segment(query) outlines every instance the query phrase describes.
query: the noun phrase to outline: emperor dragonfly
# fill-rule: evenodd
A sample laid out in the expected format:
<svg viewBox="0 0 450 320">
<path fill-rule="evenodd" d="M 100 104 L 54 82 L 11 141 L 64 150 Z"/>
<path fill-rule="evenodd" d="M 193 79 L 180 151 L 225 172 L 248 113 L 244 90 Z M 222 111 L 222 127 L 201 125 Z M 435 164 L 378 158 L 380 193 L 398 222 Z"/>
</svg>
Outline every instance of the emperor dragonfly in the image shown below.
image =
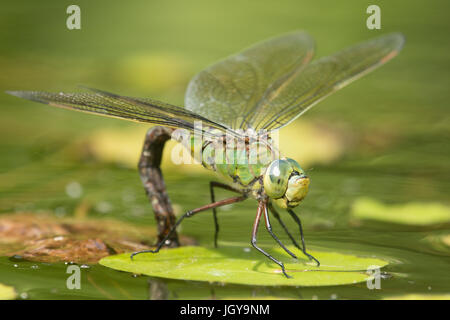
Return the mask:
<svg viewBox="0 0 450 320">
<path fill-rule="evenodd" d="M 162 125 L 148 130 L 139 164 L 139 170 L 143 184 L 153 207 L 159 230 L 159 239 L 156 249 L 132 253 L 131 257 L 144 252 L 156 253 L 165 245 L 178 246 L 176 227 L 186 218 L 212 208 L 215 225 L 214 242 L 216 246 L 219 228 L 216 208 L 241 201 L 251 197 L 257 200 L 258 204 L 251 240 L 252 246 L 280 266 L 284 276 L 289 277 L 282 262 L 273 257 L 257 245 L 256 238 L 260 220 L 263 215 L 267 230 L 279 245 L 292 257 L 297 258 L 295 254 L 285 247 L 272 230 L 269 217 L 269 210 L 279 222 L 295 246 L 320 266 L 320 262 L 306 251 L 301 221 L 292 209 L 298 205 L 307 194 L 310 180 L 298 163 L 294 160 L 282 157 L 271 145 L 268 130 L 277 130 L 291 122 L 327 96 L 385 63 L 397 55 L 404 44 L 404 35 L 394 33 L 370 40 L 310 63 L 314 50 L 314 42 L 306 32 L 292 32 L 260 43 L 213 65 L 197 74 L 189 83 L 185 99 L 185 108 L 150 99 L 127 97 L 95 89 L 90 93 L 53 93 L 38 91 L 7 91 L 12 95 L 50 105 L 134 121 Z M 224 177 L 229 179 L 229 183 L 210 182 L 211 204 L 186 212 L 176 222 L 159 166 L 164 145 L 178 127 L 194 133 L 196 121 L 201 121 L 203 125 L 201 132 L 206 138 L 202 143 L 202 151 L 214 152 L 213 143 L 227 147 L 226 135 L 232 135 L 246 151 L 249 145 L 263 137 L 267 140 L 263 144 L 272 160 L 253 165 L 249 161 L 249 155 L 244 156 L 244 163 L 218 163 L 200 160 L 206 168 L 219 172 Z M 273 203 L 286 210 L 299 227 L 302 245 L 300 246 L 284 224 Z M 214 190 L 215 186 L 239 193 L 236 197 L 215 201 Z M 194 149 L 190 141 L 186 147 Z"/>
</svg>

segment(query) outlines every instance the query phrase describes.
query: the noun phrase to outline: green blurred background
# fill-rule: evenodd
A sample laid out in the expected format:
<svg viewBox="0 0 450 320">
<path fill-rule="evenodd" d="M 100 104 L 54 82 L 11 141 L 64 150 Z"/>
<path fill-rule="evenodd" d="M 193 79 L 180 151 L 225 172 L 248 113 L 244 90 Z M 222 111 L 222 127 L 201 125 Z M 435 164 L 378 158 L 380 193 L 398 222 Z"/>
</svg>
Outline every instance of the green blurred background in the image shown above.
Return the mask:
<svg viewBox="0 0 450 320">
<path fill-rule="evenodd" d="M 254 43 L 285 32 L 302 29 L 308 31 L 316 40 L 317 56 L 324 56 L 356 43 L 388 32 L 399 31 L 406 35 L 406 44 L 399 56 L 378 70 L 328 98 L 281 132 L 283 140 L 294 141 L 307 138 L 306 148 L 293 144 L 283 150 L 303 164 L 299 154 L 310 160 L 303 162 L 313 180 L 311 192 L 301 209 L 309 247 L 373 255 L 397 261 L 387 271 L 400 276 L 387 280 L 382 290 L 369 291 L 364 285 L 322 288 L 248 288 L 244 286 L 219 286 L 197 283 L 192 291 L 181 281 L 166 281 L 173 298 L 209 298 L 211 290 L 235 297 L 263 296 L 328 299 L 334 293 L 339 298 L 382 298 L 410 294 L 441 295 L 449 292 L 449 218 L 417 226 L 381 221 L 356 222 L 352 213 L 352 203 L 365 196 L 386 204 L 437 203 L 448 209 L 449 179 L 449 145 L 450 119 L 448 111 L 450 64 L 448 33 L 450 26 L 447 1 L 249 1 L 3 1 L 0 14 L 0 92 L 15 90 L 78 91 L 81 84 L 131 96 L 150 97 L 183 106 L 184 92 L 189 79 L 197 72 L 216 61 Z M 60 216 L 70 216 L 82 200 L 93 204 L 89 216 L 111 217 L 137 224 L 153 225 L 153 217 L 135 169 L 131 164 L 134 158 L 115 158 L 113 153 L 138 153 L 147 126 L 57 109 L 22 100 L 0 93 L 0 212 L 50 212 Z M 180 212 L 208 202 L 208 173 L 187 166 L 180 168 L 165 163 L 163 167 L 172 200 Z M 11 261 L 4 257 L 0 270 L 0 282 L 12 285 L 32 298 L 74 298 L 78 293 L 52 294 L 53 284 L 32 279 L 51 277 L 51 272 L 29 277 L 28 270 L 9 277 Z M 221 240 L 247 243 L 256 204 L 249 202 L 223 213 Z M 196 238 L 201 244 L 212 245 L 212 217 L 206 214 L 183 225 L 182 232 Z M 90 272 L 101 280 L 118 277 L 125 288 L 140 287 L 141 293 L 132 298 L 148 298 L 147 283 L 95 265 Z M 66 9 L 72 3 L 81 7 L 81 30 L 67 30 L 66 25 Z M 368 30 L 366 9 L 372 3 L 381 7 L 381 30 Z M 70 198 L 65 189 L 72 181 L 82 186 L 82 197 Z M 109 298 L 92 289 L 84 298 Z M 108 140 L 109 133 L 124 137 L 115 144 Z M 90 151 L 87 157 L 81 145 L 89 145 Z M 438 245 L 430 239 L 448 239 Z M 64 271 L 62 266 L 54 265 L 55 270 Z"/>
</svg>

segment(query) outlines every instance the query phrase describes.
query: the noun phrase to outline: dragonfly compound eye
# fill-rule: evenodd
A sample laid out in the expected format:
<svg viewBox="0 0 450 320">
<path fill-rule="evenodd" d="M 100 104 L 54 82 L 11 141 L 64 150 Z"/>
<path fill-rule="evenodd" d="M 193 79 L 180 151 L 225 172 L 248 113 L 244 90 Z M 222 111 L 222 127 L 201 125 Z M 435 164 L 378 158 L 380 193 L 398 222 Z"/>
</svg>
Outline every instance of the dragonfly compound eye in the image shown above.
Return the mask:
<svg viewBox="0 0 450 320">
<path fill-rule="evenodd" d="M 290 158 L 287 158 L 286 161 L 288 161 L 292 167 L 293 170 L 300 174 L 304 174 L 304 171 L 303 170 L 298 163 L 298 162 Z"/>
<path fill-rule="evenodd" d="M 264 184 L 264 189 L 266 193 L 270 198 L 275 199 L 283 197 L 288 187 L 289 178 L 292 171 L 292 167 L 290 163 L 286 160 L 275 160 L 270 164 L 265 173 L 263 182 Z"/>
</svg>

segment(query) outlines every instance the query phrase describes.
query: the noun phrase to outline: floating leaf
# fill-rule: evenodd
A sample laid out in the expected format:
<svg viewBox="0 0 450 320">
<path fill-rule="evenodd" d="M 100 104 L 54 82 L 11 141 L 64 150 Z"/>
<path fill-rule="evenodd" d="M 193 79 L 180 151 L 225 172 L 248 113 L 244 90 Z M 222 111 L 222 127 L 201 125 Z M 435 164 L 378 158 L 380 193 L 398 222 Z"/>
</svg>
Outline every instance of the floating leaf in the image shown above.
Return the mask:
<svg viewBox="0 0 450 320">
<path fill-rule="evenodd" d="M 92 134 L 78 146 L 81 150 L 88 149 L 90 153 L 97 161 L 108 163 L 114 163 L 134 169 L 139 159 L 141 152 L 143 140 L 148 129 L 144 126 L 130 129 L 100 129 Z M 171 159 L 174 147 L 179 144 L 173 140 L 169 140 L 165 146 L 162 161 L 162 166 L 171 170 L 192 172 L 199 173 L 206 173 L 207 171 L 199 164 L 194 165 L 194 163 L 186 164 L 175 164 Z"/>
<path fill-rule="evenodd" d="M 137 54 L 125 56 L 116 71 L 116 77 L 131 87 L 135 87 L 145 91 L 152 90 L 156 92 L 167 91 L 173 93 L 174 88 L 180 87 L 179 90 L 184 90 L 184 85 L 189 79 L 189 64 L 183 57 L 165 52 L 150 54 Z M 150 73 L 153 76 L 149 77 Z"/>
<path fill-rule="evenodd" d="M 4 285 L 0 283 L 0 300 L 10 300 L 15 299 L 17 295 L 13 287 Z"/>
<path fill-rule="evenodd" d="M 149 249 L 146 241 L 155 237 L 156 232 L 154 227 L 138 227 L 134 225 L 111 219 L 86 219 L 58 218 L 43 214 L 13 214 L 0 216 L 0 255 L 18 255 L 30 261 L 51 262 L 64 261 L 82 263 L 95 263 L 102 258 L 112 254 Z M 181 243 L 192 244 L 192 239 L 185 237 L 180 237 Z"/>
<path fill-rule="evenodd" d="M 450 252 L 450 234 L 440 234 L 438 235 L 429 235 L 424 238 L 427 241 L 431 244 L 434 249 L 444 252 Z"/>
<path fill-rule="evenodd" d="M 366 220 L 373 220 L 385 222 L 419 226 L 430 225 L 450 222 L 450 207 L 444 205 L 439 203 L 430 203 L 412 202 L 404 204 L 388 205 L 379 202 L 373 199 L 367 198 L 360 198 L 354 202 L 352 210 L 352 216 L 359 219 Z"/>
<path fill-rule="evenodd" d="M 328 164 L 338 159 L 342 154 L 347 146 L 343 134 L 332 126 L 300 120 L 296 120 L 300 122 L 298 127 L 285 127 L 280 133 L 279 141 L 281 150 L 286 150 L 286 155 L 294 159 L 302 159 L 302 167 L 308 167 L 316 163 L 324 164 Z M 94 132 L 77 145 L 80 149 L 77 156 L 85 150 L 89 150 L 89 155 L 102 162 L 119 164 L 134 169 L 139 159 L 141 152 L 143 140 L 148 129 L 147 127 L 135 127 L 123 129 L 99 129 Z M 179 144 L 173 140 L 169 140 L 164 149 L 162 165 L 171 170 L 175 170 L 199 173 L 205 173 L 204 167 L 198 164 L 191 163 L 185 164 L 174 164 L 171 158 L 174 151 L 173 148 Z M 302 141 L 302 148 L 293 148 L 289 146 L 294 138 Z"/>
<path fill-rule="evenodd" d="M 244 250 L 239 247 L 227 247 L 216 249 L 212 249 L 201 247 L 183 247 L 173 249 L 163 250 L 157 254 L 147 253 L 136 256 L 132 261 L 129 254 L 124 254 L 106 257 L 100 260 L 100 264 L 114 269 L 163 278 L 253 285 L 273 286 L 278 285 L 301 286 L 319 286 L 351 284 L 366 281 L 369 277 L 366 271 L 370 266 L 384 267 L 388 262 L 374 258 L 365 258 L 332 252 L 310 252 L 321 261 L 321 266 L 317 267 L 314 263 L 302 258 L 298 260 L 286 258 L 284 252 L 278 250 L 271 252 L 284 261 L 287 273 L 293 277 L 292 279 L 285 278 L 278 265 L 269 261 L 255 250 Z M 296 248 L 290 248 L 294 253 Z"/>
<path fill-rule="evenodd" d="M 302 167 L 307 168 L 315 164 L 329 164 L 337 160 L 344 152 L 347 147 L 344 132 L 331 124 L 319 123 L 298 119 L 297 126 L 285 126 L 280 132 L 279 141 L 279 146 L 280 150 L 284 150 L 285 156 L 294 159 L 301 159 L 301 163 Z M 292 148 L 292 141 L 302 141 L 301 148 Z"/>
</svg>

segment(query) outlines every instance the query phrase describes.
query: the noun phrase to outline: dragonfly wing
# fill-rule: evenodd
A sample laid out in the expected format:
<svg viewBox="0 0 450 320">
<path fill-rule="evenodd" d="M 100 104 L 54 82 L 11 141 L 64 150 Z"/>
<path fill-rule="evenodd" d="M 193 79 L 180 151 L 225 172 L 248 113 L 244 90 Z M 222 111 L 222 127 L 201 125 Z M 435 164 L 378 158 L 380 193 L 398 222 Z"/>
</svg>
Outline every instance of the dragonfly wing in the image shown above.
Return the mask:
<svg viewBox="0 0 450 320">
<path fill-rule="evenodd" d="M 394 33 L 362 43 L 339 52 L 333 55 L 319 59 L 307 65 L 298 73 L 291 76 L 279 79 L 278 83 L 268 90 L 252 111 L 252 115 L 248 122 L 253 124 L 255 129 L 262 129 L 271 130 L 280 128 L 292 121 L 325 97 L 378 67 L 390 60 L 398 54 L 404 43 L 404 36 L 398 33 Z"/>
<path fill-rule="evenodd" d="M 139 122 L 151 123 L 161 125 L 177 128 L 182 128 L 194 131 L 195 121 L 202 121 L 203 125 L 225 132 L 228 128 L 207 119 L 199 115 L 184 108 L 151 99 L 135 98 L 118 95 L 95 89 L 90 89 L 95 93 L 54 93 L 38 91 L 8 91 L 9 94 L 30 100 L 47 104 L 63 108 L 72 109 L 84 112 L 98 114 L 105 116 L 119 118 Z"/>
<path fill-rule="evenodd" d="M 214 121 L 235 129 L 252 127 L 248 120 L 252 116 L 253 108 L 262 97 L 267 88 L 271 87 L 276 80 L 290 73 L 298 71 L 311 60 L 314 50 L 314 43 L 311 37 L 303 32 L 294 32 L 259 43 L 241 52 L 215 64 L 197 74 L 190 82 L 187 89 L 185 101 L 186 108 Z"/>
</svg>

